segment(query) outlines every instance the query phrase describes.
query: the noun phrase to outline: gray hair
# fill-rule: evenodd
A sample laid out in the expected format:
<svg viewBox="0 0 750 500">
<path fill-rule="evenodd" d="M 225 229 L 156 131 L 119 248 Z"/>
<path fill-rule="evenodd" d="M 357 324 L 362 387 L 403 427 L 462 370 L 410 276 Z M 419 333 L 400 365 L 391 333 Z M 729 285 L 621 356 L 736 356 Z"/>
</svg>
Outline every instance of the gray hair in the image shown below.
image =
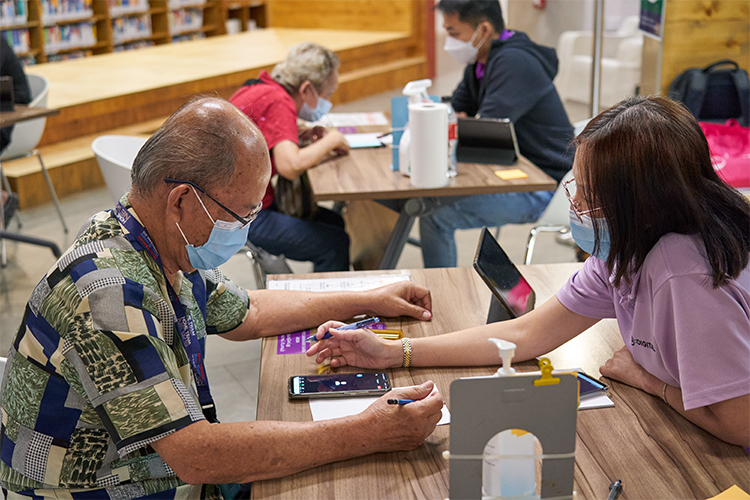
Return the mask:
<svg viewBox="0 0 750 500">
<path fill-rule="evenodd" d="M 191 181 L 206 190 L 229 184 L 233 177 L 238 154 L 237 115 L 226 113 L 228 102 L 220 98 L 199 96 L 193 98 L 181 107 L 150 137 L 137 154 L 132 167 L 131 178 L 133 189 L 143 196 L 148 196 L 158 187 L 163 184 L 166 177 Z"/>
<path fill-rule="evenodd" d="M 290 48 L 285 60 L 274 67 L 271 74 L 272 78 L 286 89 L 292 95 L 296 94 L 301 84 L 305 81 L 309 80 L 318 92 L 322 91 L 332 74 L 339 68 L 340 61 L 333 51 L 313 42 L 304 42 Z"/>
</svg>

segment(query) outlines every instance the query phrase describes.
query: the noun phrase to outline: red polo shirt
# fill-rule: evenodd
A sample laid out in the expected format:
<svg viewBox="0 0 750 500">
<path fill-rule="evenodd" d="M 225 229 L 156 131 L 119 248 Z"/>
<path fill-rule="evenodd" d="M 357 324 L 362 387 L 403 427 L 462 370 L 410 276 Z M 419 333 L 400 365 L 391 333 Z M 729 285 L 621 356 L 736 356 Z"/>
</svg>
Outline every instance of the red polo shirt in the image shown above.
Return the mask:
<svg viewBox="0 0 750 500">
<path fill-rule="evenodd" d="M 260 83 L 243 86 L 228 100 L 244 113 L 258 126 L 268 145 L 269 153 L 280 142 L 284 140 L 290 140 L 298 145 L 297 113 L 295 104 L 293 99 L 281 85 L 274 81 L 266 71 L 261 71 L 259 77 Z M 272 203 L 274 198 L 274 191 L 270 182 L 263 198 L 263 208 L 269 207 Z M 272 175 L 278 174 L 271 154 Z"/>
</svg>

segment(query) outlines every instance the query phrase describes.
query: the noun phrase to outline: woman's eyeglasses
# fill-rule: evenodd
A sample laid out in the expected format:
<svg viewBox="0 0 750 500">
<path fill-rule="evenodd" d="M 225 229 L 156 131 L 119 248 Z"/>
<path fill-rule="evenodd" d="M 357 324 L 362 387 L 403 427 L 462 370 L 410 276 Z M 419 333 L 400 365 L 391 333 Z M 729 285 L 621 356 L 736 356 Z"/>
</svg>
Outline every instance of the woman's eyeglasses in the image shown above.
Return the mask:
<svg viewBox="0 0 750 500">
<path fill-rule="evenodd" d="M 164 181 L 171 184 L 186 184 L 191 186 L 204 194 L 230 215 L 240 222 L 242 228 L 243 228 L 253 222 L 257 217 L 262 208 L 262 201 L 253 209 L 249 216 L 245 217 L 241 217 L 214 198 L 203 189 L 196 184 L 190 181 L 169 178 L 165 178 Z"/>
<path fill-rule="evenodd" d="M 562 185 L 565 190 L 566 196 L 571 206 L 579 221 L 582 221 L 582 216 L 590 214 L 601 209 L 598 208 L 594 209 L 583 210 L 579 210 L 578 203 L 573 200 L 577 190 L 575 179 L 571 177 L 570 179 L 562 182 Z"/>
</svg>

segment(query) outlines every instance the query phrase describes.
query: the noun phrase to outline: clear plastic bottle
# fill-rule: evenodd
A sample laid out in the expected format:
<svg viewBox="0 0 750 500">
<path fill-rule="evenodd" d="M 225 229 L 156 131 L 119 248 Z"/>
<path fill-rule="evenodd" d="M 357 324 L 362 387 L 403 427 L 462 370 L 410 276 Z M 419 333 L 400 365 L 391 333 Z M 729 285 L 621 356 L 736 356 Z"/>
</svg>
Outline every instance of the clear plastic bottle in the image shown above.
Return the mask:
<svg viewBox="0 0 750 500">
<path fill-rule="evenodd" d="M 457 134 L 457 130 L 458 126 L 457 117 L 451 105 L 451 96 L 443 96 L 440 101 L 448 106 L 448 177 L 455 177 L 457 174 L 457 161 L 456 156 Z"/>
</svg>

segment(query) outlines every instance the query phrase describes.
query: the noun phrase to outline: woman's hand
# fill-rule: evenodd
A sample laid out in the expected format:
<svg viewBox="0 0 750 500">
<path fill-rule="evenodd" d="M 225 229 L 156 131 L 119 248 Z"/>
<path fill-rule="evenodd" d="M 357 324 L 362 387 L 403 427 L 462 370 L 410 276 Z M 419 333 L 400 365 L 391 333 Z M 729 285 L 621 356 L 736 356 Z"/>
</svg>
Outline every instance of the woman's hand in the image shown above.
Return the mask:
<svg viewBox="0 0 750 500">
<path fill-rule="evenodd" d="M 335 368 L 348 365 L 366 368 L 380 369 L 401 366 L 403 357 L 403 349 L 400 341 L 386 341 L 368 330 L 347 330 L 341 331 L 334 329 L 345 324 L 337 321 L 329 321 L 318 327 L 316 337 L 320 339 L 329 331 L 332 336 L 331 338 L 319 341 L 310 348 L 306 353 L 308 357 L 316 356 L 316 362 L 321 363 L 327 358 L 331 357 L 331 366 Z"/>
<path fill-rule="evenodd" d="M 375 315 L 389 317 L 408 316 L 425 321 L 431 319 L 431 296 L 429 290 L 410 281 L 403 281 L 384 286 L 368 292 L 372 297 L 368 300 L 370 315 Z"/>
<path fill-rule="evenodd" d="M 608 360 L 605 365 L 600 367 L 600 373 L 604 376 L 613 379 L 642 390 L 650 394 L 661 397 L 659 392 L 662 388 L 663 382 L 647 371 L 640 365 L 636 362 L 627 347 L 623 347 L 618 351 L 614 353 L 613 357 Z"/>
</svg>

